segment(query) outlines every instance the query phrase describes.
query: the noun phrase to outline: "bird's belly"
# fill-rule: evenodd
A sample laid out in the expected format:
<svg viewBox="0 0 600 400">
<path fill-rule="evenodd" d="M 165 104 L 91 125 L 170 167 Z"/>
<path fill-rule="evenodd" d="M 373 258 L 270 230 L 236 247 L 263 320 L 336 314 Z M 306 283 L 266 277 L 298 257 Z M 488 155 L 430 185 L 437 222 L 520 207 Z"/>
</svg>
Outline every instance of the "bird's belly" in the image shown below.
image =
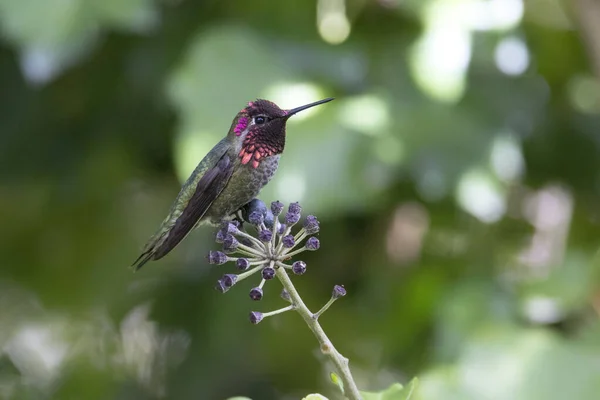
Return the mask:
<svg viewBox="0 0 600 400">
<path fill-rule="evenodd" d="M 274 175 L 277 169 L 280 156 L 277 155 L 265 158 L 256 169 L 249 165 L 239 165 L 232 175 L 227 185 L 208 210 L 206 216 L 212 224 L 216 224 L 220 223 L 222 219 L 232 214 L 244 205 L 256 197 L 260 191 L 271 179 Z"/>
</svg>

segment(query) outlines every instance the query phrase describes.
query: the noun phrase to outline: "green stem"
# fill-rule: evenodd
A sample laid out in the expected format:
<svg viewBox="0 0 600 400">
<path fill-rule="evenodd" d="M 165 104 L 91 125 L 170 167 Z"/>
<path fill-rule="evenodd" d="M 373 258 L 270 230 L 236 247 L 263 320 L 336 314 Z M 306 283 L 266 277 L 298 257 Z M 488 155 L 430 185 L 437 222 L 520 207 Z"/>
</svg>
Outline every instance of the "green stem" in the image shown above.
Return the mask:
<svg viewBox="0 0 600 400">
<path fill-rule="evenodd" d="M 351 400 L 362 400 L 361 396 L 355 383 L 349 368 L 349 360 L 339 353 L 334 346 L 323 330 L 318 321 L 313 314 L 304 303 L 284 268 L 277 268 L 276 273 L 278 278 L 289 294 L 294 308 L 301 316 L 316 337 L 320 345 L 321 352 L 329 357 L 336 367 L 344 385 L 345 396 Z"/>
<path fill-rule="evenodd" d="M 293 307 L 295 306 L 291 305 L 280 309 L 265 313 L 262 313 L 263 317 L 264 318 L 282 313 L 291 310 L 295 308 Z"/>
<path fill-rule="evenodd" d="M 280 257 L 280 259 L 286 259 L 294 256 L 307 250 L 304 246 L 300 248 L 289 253 L 286 253 L 284 251 Z"/>
<path fill-rule="evenodd" d="M 263 243 L 253 236 L 241 230 L 237 230 L 239 231 L 238 235 L 243 236 L 243 237 L 248 239 L 252 242 L 260 248 L 258 249 L 265 249 L 265 247 Z"/>
<path fill-rule="evenodd" d="M 255 256 L 261 257 L 264 255 L 257 250 L 251 247 L 245 245 L 241 243 L 238 243 L 237 251 L 238 250 L 239 252 L 240 249 L 250 253 L 254 255 Z"/>
<path fill-rule="evenodd" d="M 319 318 L 335 301 L 336 299 L 332 297 L 318 312 L 313 315 L 313 317 L 315 320 Z"/>
<path fill-rule="evenodd" d="M 238 282 L 252 275 L 263 268 L 264 268 L 264 263 L 262 264 L 257 266 L 247 271 L 237 275 L 237 282 Z"/>
</svg>

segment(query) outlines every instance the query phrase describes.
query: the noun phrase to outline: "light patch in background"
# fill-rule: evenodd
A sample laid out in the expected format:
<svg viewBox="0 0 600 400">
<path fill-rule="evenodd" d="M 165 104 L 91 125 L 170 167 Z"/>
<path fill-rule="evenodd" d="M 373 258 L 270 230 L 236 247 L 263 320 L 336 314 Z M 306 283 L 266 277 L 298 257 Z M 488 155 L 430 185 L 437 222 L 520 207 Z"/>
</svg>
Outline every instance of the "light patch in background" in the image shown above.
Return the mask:
<svg viewBox="0 0 600 400">
<path fill-rule="evenodd" d="M 184 133 L 177 135 L 174 145 L 176 155 L 175 160 L 177 160 L 175 168 L 177 176 L 180 182 L 185 182 L 201 160 L 212 148 L 217 142 L 213 134 L 206 132 L 198 132 L 194 133 L 190 132 Z"/>
<path fill-rule="evenodd" d="M 522 252 L 519 256 L 519 261 L 530 269 L 531 275 L 541 277 L 547 277 L 552 267 L 563 263 L 574 206 L 573 196 L 568 190 L 560 186 L 549 186 L 527 196 L 523 201 L 523 216 L 534 226 L 535 231 L 528 246 Z"/>
<path fill-rule="evenodd" d="M 122 322 L 120 331 L 121 339 L 121 348 L 122 353 L 118 356 L 127 367 L 134 372 L 139 382 L 146 387 L 152 389 L 160 398 L 166 395 L 166 382 L 167 367 L 178 365 L 184 360 L 191 341 L 188 334 L 183 331 L 176 331 L 166 334 L 161 333 L 157 323 L 149 319 L 150 309 L 149 303 L 134 307 L 127 315 Z"/>
<path fill-rule="evenodd" d="M 473 0 L 464 4 L 466 18 L 471 28 L 475 30 L 489 31 L 490 30 L 509 30 L 515 28 L 521 22 L 524 12 L 524 7 L 523 0 Z"/>
<path fill-rule="evenodd" d="M 276 190 L 276 197 L 284 203 L 295 202 L 302 202 L 304 198 L 306 190 L 306 178 L 303 174 L 296 172 L 286 172 L 278 175 Z"/>
<path fill-rule="evenodd" d="M 429 228 L 429 215 L 426 209 L 421 205 L 417 203 L 406 203 L 397 207 L 392 218 L 386 237 L 386 246 L 388 257 L 396 263 L 403 264 L 416 261 L 420 256 L 423 244 L 423 239 Z"/>
<path fill-rule="evenodd" d="M 98 35 L 90 35 L 81 38 L 77 41 L 61 46 L 32 46 L 24 49 L 20 54 L 19 59 L 20 67 L 24 77 L 30 84 L 42 86 L 57 77 L 67 69 L 74 65 L 84 57 L 88 52 L 92 50 L 97 41 Z"/>
<path fill-rule="evenodd" d="M 550 324 L 555 323 L 563 319 L 564 315 L 564 312 L 561 308 L 556 299 L 544 296 L 532 296 L 527 298 L 524 305 L 524 310 L 525 314 L 530 321 L 540 324 Z"/>
<path fill-rule="evenodd" d="M 409 56 L 409 63 L 412 76 L 416 83 L 424 93 L 436 100 L 452 103 L 458 101 L 464 93 L 466 84 L 466 71 L 471 58 L 471 33 L 464 19 L 463 10 L 452 1 L 444 0 L 434 0 L 427 6 L 423 16 L 425 31 L 412 47 Z"/>
<path fill-rule="evenodd" d="M 568 2 L 563 1 L 565 0 L 528 0 L 528 7 L 527 20 L 532 22 L 554 30 L 571 30 L 575 29 L 574 23 L 575 21 L 571 14 L 573 10 L 569 10 Z"/>
<path fill-rule="evenodd" d="M 415 165 L 413 173 L 417 182 L 417 190 L 424 199 L 430 202 L 441 200 L 448 192 L 448 180 L 442 166 L 433 159 L 428 160 L 423 160 Z"/>
<path fill-rule="evenodd" d="M 65 359 L 68 350 L 68 346 L 61 338 L 57 329 L 51 329 L 52 324 L 33 323 L 29 323 L 22 326 L 6 346 L 5 350 L 22 375 L 34 378 L 37 384 L 49 384 L 60 372 L 60 367 Z M 54 323 L 55 328 L 60 324 Z M 60 327 L 62 331 L 62 323 Z"/>
<path fill-rule="evenodd" d="M 351 30 L 351 25 L 346 15 L 345 0 L 318 0 L 317 7 L 317 25 L 318 31 L 322 39 L 327 43 L 335 45 L 343 43 L 349 37 Z"/>
<path fill-rule="evenodd" d="M 490 161 L 491 166 L 498 178 L 508 182 L 517 180 L 523 176 L 525 165 L 520 143 L 514 135 L 505 134 L 495 138 L 491 148 Z"/>
<path fill-rule="evenodd" d="M 390 113 L 386 102 L 381 98 L 374 95 L 367 95 L 363 96 L 358 96 L 348 99 L 340 105 L 340 123 L 350 129 L 356 130 L 367 135 L 374 136 L 382 134 L 384 130 L 390 126 Z"/>
<path fill-rule="evenodd" d="M 42 85 L 50 81 L 62 71 L 65 65 L 64 60 L 55 52 L 45 49 L 32 49 L 30 50 L 25 50 L 20 56 L 20 63 L 22 72 L 27 81 L 30 83 L 38 85 Z"/>
<path fill-rule="evenodd" d="M 280 82 L 272 85 L 267 88 L 264 93 L 264 97 L 275 103 L 283 109 L 290 109 L 320 100 L 326 97 L 321 89 L 315 84 L 306 82 L 300 83 Z M 310 117 L 321 111 L 322 106 L 316 106 L 303 111 L 295 115 L 288 120 L 288 124 L 298 122 Z"/>
<path fill-rule="evenodd" d="M 514 37 L 507 37 L 499 42 L 496 47 L 494 57 L 497 68 L 506 75 L 515 76 L 523 74 L 529 66 L 530 60 L 529 51 L 525 43 L 522 39 Z"/>
<path fill-rule="evenodd" d="M 386 135 L 381 137 L 374 141 L 374 152 L 378 159 L 388 164 L 400 164 L 405 158 L 405 147 L 403 143 L 400 138 L 389 135 Z"/>
<path fill-rule="evenodd" d="M 579 112 L 592 114 L 596 113 L 600 113 L 600 80 L 588 75 L 579 75 L 570 79 L 568 83 L 568 94 L 569 100 L 573 108 Z"/>
<path fill-rule="evenodd" d="M 485 223 L 493 223 L 499 221 L 506 211 L 506 200 L 498 185 L 490 174 L 477 170 L 473 170 L 464 174 L 461 178 L 457 188 L 456 197 L 459 204 L 463 209 Z"/>
</svg>

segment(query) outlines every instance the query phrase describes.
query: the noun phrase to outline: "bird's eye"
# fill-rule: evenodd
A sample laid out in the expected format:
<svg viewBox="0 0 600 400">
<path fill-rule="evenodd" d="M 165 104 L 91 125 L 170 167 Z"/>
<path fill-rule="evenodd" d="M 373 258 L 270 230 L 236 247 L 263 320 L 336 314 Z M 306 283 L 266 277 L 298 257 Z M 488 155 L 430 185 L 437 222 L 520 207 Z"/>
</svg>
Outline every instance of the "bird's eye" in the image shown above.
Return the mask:
<svg viewBox="0 0 600 400">
<path fill-rule="evenodd" d="M 266 122 L 266 118 L 263 116 L 258 116 L 256 117 L 255 118 L 255 124 L 264 124 Z"/>
</svg>

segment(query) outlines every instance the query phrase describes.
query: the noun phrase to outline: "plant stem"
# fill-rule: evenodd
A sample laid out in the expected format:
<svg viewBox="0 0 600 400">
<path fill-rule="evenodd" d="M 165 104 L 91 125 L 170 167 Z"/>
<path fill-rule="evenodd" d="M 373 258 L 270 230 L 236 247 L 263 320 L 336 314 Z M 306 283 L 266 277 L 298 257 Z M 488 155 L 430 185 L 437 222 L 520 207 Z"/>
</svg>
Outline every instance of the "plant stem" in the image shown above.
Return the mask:
<svg viewBox="0 0 600 400">
<path fill-rule="evenodd" d="M 349 360 L 338 352 L 327 336 L 312 312 L 308 308 L 304 303 L 284 268 L 276 268 L 276 275 L 289 294 L 295 310 L 300 314 L 319 342 L 321 352 L 329 357 L 335 365 L 343 383 L 345 395 L 349 400 L 361 400 L 361 396 L 355 383 L 349 368 Z"/>
<path fill-rule="evenodd" d="M 318 312 L 313 315 L 313 317 L 316 321 L 332 304 L 336 301 L 336 299 L 332 297 Z"/>
</svg>

